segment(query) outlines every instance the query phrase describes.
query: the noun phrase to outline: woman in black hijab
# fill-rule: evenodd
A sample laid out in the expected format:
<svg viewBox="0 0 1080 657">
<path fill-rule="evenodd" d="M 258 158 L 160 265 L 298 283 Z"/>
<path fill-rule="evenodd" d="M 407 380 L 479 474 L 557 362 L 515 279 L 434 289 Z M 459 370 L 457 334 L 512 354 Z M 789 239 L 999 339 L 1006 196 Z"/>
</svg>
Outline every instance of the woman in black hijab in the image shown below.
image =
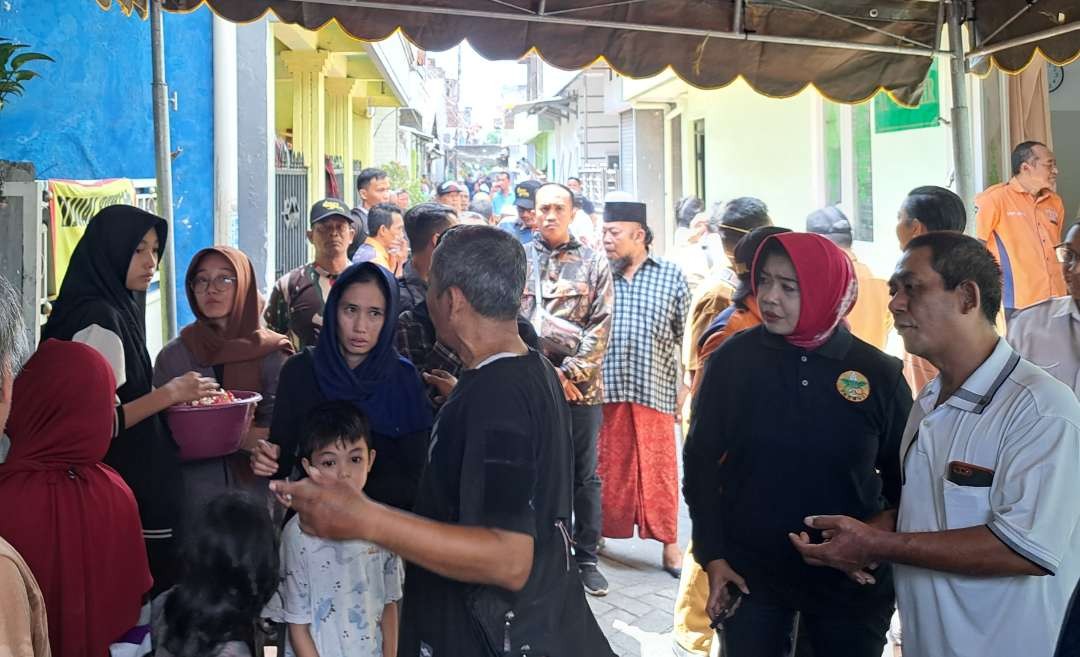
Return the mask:
<svg viewBox="0 0 1080 657">
<path fill-rule="evenodd" d="M 116 205 L 105 208 L 91 219 L 73 253 L 58 296 L 42 334 L 42 341 L 52 338 L 85 343 L 99 351 L 113 367 L 117 385 L 117 404 L 113 439 L 103 462 L 116 469 L 133 491 L 138 504 L 156 593 L 171 587 L 174 579 L 174 535 L 180 514 L 180 485 L 177 447 L 159 413 L 167 407 L 217 393 L 217 382 L 190 372 L 172 380 L 160 388 L 152 388 L 152 366 L 146 346 L 145 311 L 146 293 L 166 244 L 167 224 L 162 218 L 131 206 Z"/>
</svg>

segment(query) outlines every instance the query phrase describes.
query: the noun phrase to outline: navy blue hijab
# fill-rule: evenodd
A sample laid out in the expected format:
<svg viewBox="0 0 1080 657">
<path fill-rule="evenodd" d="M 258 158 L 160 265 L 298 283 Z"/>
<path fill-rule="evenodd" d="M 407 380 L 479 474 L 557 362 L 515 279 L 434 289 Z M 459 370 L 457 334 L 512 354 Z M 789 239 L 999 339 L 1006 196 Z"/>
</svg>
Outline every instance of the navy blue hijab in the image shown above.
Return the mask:
<svg viewBox="0 0 1080 657">
<path fill-rule="evenodd" d="M 350 266 L 336 279 L 327 298 L 323 314 L 324 322 L 314 353 L 315 377 L 326 400 L 351 402 L 366 415 L 374 432 L 392 438 L 430 429 L 433 423 L 432 410 L 419 376 L 412 363 L 398 354 L 394 345 L 399 303 L 397 282 L 388 270 L 369 261 Z M 343 292 L 366 274 L 368 278 L 373 275 L 386 300 L 386 318 L 376 344 L 361 364 L 350 370 L 338 342 L 337 309 Z"/>
</svg>

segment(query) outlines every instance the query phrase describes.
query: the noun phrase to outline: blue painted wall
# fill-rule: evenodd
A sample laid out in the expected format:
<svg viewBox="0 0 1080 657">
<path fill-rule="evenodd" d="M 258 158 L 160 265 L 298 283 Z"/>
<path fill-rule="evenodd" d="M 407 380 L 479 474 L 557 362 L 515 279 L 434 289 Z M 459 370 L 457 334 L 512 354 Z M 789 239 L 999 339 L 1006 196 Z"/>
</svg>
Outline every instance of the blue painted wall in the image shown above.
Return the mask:
<svg viewBox="0 0 1080 657">
<path fill-rule="evenodd" d="M 115 8 L 105 13 L 93 1 L 6 0 L 0 3 L 0 35 L 32 46 L 32 50 L 51 55 L 57 63 L 34 62 L 32 68 L 43 76 L 28 83 L 24 97 L 11 99 L 0 113 L 0 159 L 34 162 L 39 178 L 155 178 L 151 92 L 150 22 L 123 15 Z M 212 13 L 203 8 L 189 14 L 165 14 L 166 77 L 171 93 L 178 93 L 178 109 L 170 114 L 172 149 L 182 151 L 173 161 L 175 247 L 177 270 L 181 277 L 194 253 L 213 242 L 213 148 Z M 177 288 L 178 320 L 181 326 L 193 320 L 182 285 Z"/>
</svg>

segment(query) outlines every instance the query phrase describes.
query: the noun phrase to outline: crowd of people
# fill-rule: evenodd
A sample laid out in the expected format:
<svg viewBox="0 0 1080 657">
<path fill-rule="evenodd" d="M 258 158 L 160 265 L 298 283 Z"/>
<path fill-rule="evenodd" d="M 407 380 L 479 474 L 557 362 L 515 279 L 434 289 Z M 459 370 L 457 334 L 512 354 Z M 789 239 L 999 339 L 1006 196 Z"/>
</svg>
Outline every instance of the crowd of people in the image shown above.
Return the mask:
<svg viewBox="0 0 1080 657">
<path fill-rule="evenodd" d="M 263 302 L 247 255 L 226 245 L 202 249 L 189 262 L 183 285 L 195 319 L 151 361 L 145 333 L 145 297 L 169 235 L 164 220 L 131 206 L 110 206 L 93 218 L 77 247 L 36 351 L 28 358 L 16 294 L 0 279 L 0 426 L 7 438 L 0 473 L 0 651 L 18 657 L 131 655 L 257 657 L 266 643 L 298 656 L 614 655 L 585 599 L 610 591 L 599 562 L 604 538 L 650 538 L 660 543 L 658 565 L 679 581 L 673 621 L 679 649 L 707 655 L 719 636 L 729 657 L 878 656 L 889 639 L 911 655 L 1073 655 L 1080 649 L 1080 631 L 1069 610 L 1080 574 L 1080 337 L 1080 224 L 1065 230 L 1052 152 L 1030 141 L 1013 152 L 1013 179 L 980 195 L 976 239 L 964 235 L 968 215 L 959 197 L 940 187 L 916 187 L 898 209 L 896 231 L 903 251 L 889 281 L 878 280 L 855 255 L 852 224 L 836 206 L 815 210 L 800 233 L 775 226 L 763 200 L 741 196 L 707 210 L 697 198 L 679 201 L 676 258 L 657 257 L 646 204 L 612 191 L 599 214 L 576 178 L 560 184 L 494 172 L 487 181 L 447 181 L 433 188 L 435 200 L 402 206 L 384 171 L 366 168 L 357 178 L 357 208 L 331 197 L 313 204 L 309 217 L 313 260 L 282 276 Z M 234 455 L 183 461 L 164 414 L 171 406 L 217 398 L 229 390 L 262 395 Z M 679 435 L 686 414 L 682 490 L 691 515 L 692 543 L 679 549 Z M 893 333 L 903 341 L 903 359 L 886 354 Z"/>
</svg>

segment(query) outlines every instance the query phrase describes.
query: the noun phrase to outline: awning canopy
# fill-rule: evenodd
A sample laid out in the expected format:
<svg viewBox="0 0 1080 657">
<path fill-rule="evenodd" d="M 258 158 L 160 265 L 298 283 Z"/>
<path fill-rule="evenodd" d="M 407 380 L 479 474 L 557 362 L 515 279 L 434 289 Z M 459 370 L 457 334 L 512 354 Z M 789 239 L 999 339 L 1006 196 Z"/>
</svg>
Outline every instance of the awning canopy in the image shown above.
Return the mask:
<svg viewBox="0 0 1080 657">
<path fill-rule="evenodd" d="M 482 55 L 491 59 L 518 59 L 534 48 L 546 62 L 563 69 L 582 69 L 602 56 L 617 72 L 632 77 L 650 77 L 670 66 L 679 77 L 698 88 L 724 87 L 741 74 L 760 93 L 780 97 L 791 96 L 811 83 L 829 98 L 845 102 L 861 102 L 883 88 L 904 104 L 916 103 L 933 54 L 942 54 L 940 40 L 949 2 L 942 0 L 414 0 L 382 1 L 356 0 L 162 0 L 166 11 L 190 11 L 205 3 L 224 18 L 237 22 L 252 21 L 272 10 L 280 20 L 314 30 L 334 19 L 349 33 L 363 40 L 383 40 L 399 29 L 420 48 L 435 51 L 449 49 L 465 38 Z M 959 3 L 974 40 L 967 50 L 985 70 L 990 58 L 1012 73 L 1027 65 L 1037 47 L 1056 64 L 1073 60 L 1080 51 L 1080 8 L 1075 0 L 971 0 Z M 145 13 L 147 0 L 114 0 L 126 9 Z M 97 0 L 104 7 L 113 0 Z"/>
<path fill-rule="evenodd" d="M 539 114 L 546 112 L 550 112 L 563 119 L 568 118 L 570 112 L 571 98 L 567 97 L 556 97 L 529 101 L 515 105 L 511 109 L 511 113 L 516 114 L 524 112 L 530 115 Z"/>
</svg>

